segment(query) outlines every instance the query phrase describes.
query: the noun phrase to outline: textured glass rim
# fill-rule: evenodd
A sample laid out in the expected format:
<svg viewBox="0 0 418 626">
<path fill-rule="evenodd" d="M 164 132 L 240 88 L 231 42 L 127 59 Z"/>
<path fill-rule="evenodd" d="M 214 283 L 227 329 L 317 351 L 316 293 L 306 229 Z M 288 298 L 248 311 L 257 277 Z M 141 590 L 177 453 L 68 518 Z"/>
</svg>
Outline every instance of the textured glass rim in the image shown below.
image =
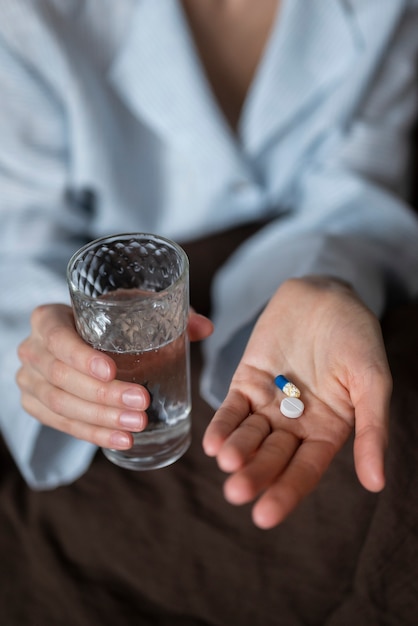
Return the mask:
<svg viewBox="0 0 418 626">
<path fill-rule="evenodd" d="M 145 239 L 163 243 L 174 249 L 182 260 L 183 266 L 177 279 L 168 287 L 157 292 L 149 292 L 158 296 L 169 293 L 176 288 L 178 284 L 182 282 L 189 269 L 189 259 L 184 249 L 176 242 L 168 238 L 153 233 L 137 232 L 125 232 L 105 236 L 92 240 L 81 247 L 72 255 L 68 262 L 66 273 L 67 280 L 71 293 L 75 295 L 78 294 L 83 298 L 92 302 L 96 302 L 100 297 L 89 295 L 75 286 L 71 276 L 76 260 L 80 257 L 87 251 L 107 242 L 118 240 L 135 239 Z M 125 300 L 114 300 L 105 298 L 106 306 L 131 306 L 135 302 L 136 298 Z M 137 300 L 141 300 L 140 295 Z M 110 290 L 109 294 L 113 293 Z"/>
</svg>

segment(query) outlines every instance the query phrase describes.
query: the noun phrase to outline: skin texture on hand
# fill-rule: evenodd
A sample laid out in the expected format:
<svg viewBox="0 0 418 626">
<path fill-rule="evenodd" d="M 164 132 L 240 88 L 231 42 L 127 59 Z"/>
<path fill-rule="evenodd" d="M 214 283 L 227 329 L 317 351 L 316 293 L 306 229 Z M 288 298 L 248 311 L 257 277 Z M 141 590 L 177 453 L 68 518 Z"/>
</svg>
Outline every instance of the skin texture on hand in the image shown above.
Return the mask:
<svg viewBox="0 0 418 626">
<path fill-rule="evenodd" d="M 230 474 L 224 485 L 225 498 L 231 503 L 239 505 L 256 500 L 253 509 L 253 522 L 261 528 L 270 528 L 280 523 L 317 484 L 335 455 L 355 428 L 354 458 L 358 478 L 365 488 L 371 491 L 380 491 L 384 486 L 384 455 L 387 444 L 389 405 L 392 388 L 392 381 L 378 320 L 360 301 L 349 286 L 332 279 L 310 277 L 289 280 L 279 288 L 259 318 L 231 384 L 226 398 L 209 425 L 204 437 L 203 446 L 206 453 L 217 458 L 219 467 Z M 304 415 L 297 419 L 288 419 L 281 414 L 279 408 L 283 393 L 274 385 L 274 377 L 282 373 L 300 389 L 305 407 Z"/>
<path fill-rule="evenodd" d="M 132 432 L 141 432 L 147 425 L 146 411 L 150 401 L 148 391 L 140 385 L 116 380 L 116 366 L 111 357 L 94 349 L 83 341 L 76 332 L 71 307 L 59 304 L 40 306 L 33 312 L 31 321 L 32 329 L 30 336 L 19 346 L 19 356 L 22 366 L 17 374 L 17 382 L 21 392 L 21 402 L 24 409 L 43 424 L 102 447 L 108 447 L 122 450 L 130 448 L 133 442 Z M 213 331 L 212 323 L 206 318 L 191 311 L 189 318 L 188 332 L 191 341 L 197 341 L 206 337 Z"/>
</svg>

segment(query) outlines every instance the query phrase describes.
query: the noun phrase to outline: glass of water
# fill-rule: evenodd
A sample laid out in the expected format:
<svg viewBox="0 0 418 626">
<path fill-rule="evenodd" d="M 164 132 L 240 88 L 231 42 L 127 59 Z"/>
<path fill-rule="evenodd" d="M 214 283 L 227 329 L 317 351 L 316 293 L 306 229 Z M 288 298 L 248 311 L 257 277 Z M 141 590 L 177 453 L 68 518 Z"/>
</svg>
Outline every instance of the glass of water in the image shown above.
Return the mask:
<svg viewBox="0 0 418 626">
<path fill-rule="evenodd" d="M 190 445 L 191 411 L 189 348 L 187 329 L 189 306 L 189 276 L 188 259 L 183 249 L 174 242 L 154 234 L 128 233 L 101 238 L 91 242 L 77 251 L 69 261 L 67 275 L 77 331 L 86 342 L 109 355 L 116 362 L 118 379 L 137 383 L 146 387 L 151 397 L 151 404 L 147 410 L 149 426 L 141 433 L 133 433 L 134 443 L 131 449 L 124 451 L 104 449 L 104 453 L 109 460 L 122 467 L 135 470 L 149 470 L 169 465 L 181 457 Z"/>
</svg>

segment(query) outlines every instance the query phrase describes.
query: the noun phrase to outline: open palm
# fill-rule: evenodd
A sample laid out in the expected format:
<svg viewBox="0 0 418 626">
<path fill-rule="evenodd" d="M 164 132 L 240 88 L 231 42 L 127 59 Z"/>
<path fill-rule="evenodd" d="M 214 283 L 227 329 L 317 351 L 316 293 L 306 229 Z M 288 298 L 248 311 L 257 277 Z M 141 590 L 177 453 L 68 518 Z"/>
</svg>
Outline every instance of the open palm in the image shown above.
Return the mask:
<svg viewBox="0 0 418 626">
<path fill-rule="evenodd" d="M 244 354 L 234 376 L 227 396 L 208 427 L 203 442 L 206 453 L 216 457 L 221 469 L 232 474 L 225 483 L 225 496 L 231 503 L 242 504 L 258 498 L 253 509 L 253 520 L 259 527 L 268 528 L 278 524 L 318 482 L 333 458 L 355 427 L 356 434 L 354 450 L 356 469 L 360 481 L 368 490 L 377 491 L 384 487 L 383 462 L 387 439 L 387 426 L 392 383 L 378 321 L 348 287 L 332 280 L 312 277 L 287 281 L 276 293 L 258 320 Z M 274 384 L 276 374 L 284 374 L 300 388 L 305 408 L 302 418 L 290 420 L 280 413 L 280 402 L 284 395 Z"/>
</svg>

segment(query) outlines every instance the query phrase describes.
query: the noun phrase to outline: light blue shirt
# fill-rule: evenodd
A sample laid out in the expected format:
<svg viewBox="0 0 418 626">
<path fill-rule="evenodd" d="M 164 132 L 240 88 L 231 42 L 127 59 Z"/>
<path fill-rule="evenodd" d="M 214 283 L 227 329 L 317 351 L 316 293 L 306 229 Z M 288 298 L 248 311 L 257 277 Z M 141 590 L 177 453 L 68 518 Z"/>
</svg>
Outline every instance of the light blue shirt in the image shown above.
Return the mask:
<svg viewBox="0 0 418 626">
<path fill-rule="evenodd" d="M 201 390 L 214 407 L 222 400 L 255 318 L 283 279 L 310 273 L 333 274 L 351 282 L 370 309 L 381 315 L 388 299 L 418 294 L 418 219 L 403 200 L 411 127 L 417 112 L 418 0 L 284 0 L 241 114 L 237 136 L 231 132 L 215 100 L 201 66 L 179 2 L 170 0 L 2 0 L 0 7 L 0 421 L 3 434 L 24 477 L 34 488 L 48 488 L 75 480 L 87 469 L 96 447 L 43 426 L 23 411 L 14 377 L 18 368 L 17 345 L 28 334 L 31 309 L 44 302 L 68 302 L 64 268 L 70 256 L 84 241 L 120 231 L 147 231 L 186 241 L 255 219 L 272 218 L 268 225 L 238 249 L 218 274 L 214 286 L 216 332 L 206 345 L 206 364 Z M 94 194 L 95 202 L 86 202 L 86 191 Z"/>
</svg>

